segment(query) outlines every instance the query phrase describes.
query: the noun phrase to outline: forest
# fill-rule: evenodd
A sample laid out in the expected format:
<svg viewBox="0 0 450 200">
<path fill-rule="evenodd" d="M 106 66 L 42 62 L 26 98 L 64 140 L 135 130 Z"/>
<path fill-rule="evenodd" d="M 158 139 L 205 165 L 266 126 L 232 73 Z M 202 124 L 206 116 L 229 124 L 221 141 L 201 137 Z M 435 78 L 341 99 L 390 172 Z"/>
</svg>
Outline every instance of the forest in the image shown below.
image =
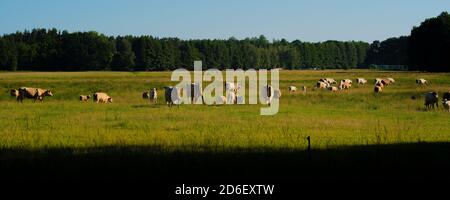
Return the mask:
<svg viewBox="0 0 450 200">
<path fill-rule="evenodd" d="M 182 40 L 178 38 L 159 38 L 151 36 L 108 36 L 94 31 L 84 32 L 71 32 L 54 29 L 37 29 L 21 31 L 0 36 L 0 71 L 15 71 L 19 70 L 34 71 L 96 71 L 100 70 L 123 71 L 165 71 L 180 68 L 193 69 L 193 60 L 203 60 L 203 68 L 240 68 L 244 69 L 251 68 L 258 69 L 263 68 L 308 69 L 312 68 L 327 69 L 371 68 L 379 66 L 404 66 L 408 69 L 422 71 L 450 71 L 450 20 L 450 16 L 446 11 L 438 16 L 425 20 L 419 27 L 413 27 L 410 35 L 391 38 L 384 41 L 375 41 L 370 44 L 362 41 L 338 41 L 308 42 L 297 40 L 289 41 L 285 39 L 269 41 L 264 35 L 239 40 L 233 37 L 226 39 L 208 39 Z"/>
</svg>

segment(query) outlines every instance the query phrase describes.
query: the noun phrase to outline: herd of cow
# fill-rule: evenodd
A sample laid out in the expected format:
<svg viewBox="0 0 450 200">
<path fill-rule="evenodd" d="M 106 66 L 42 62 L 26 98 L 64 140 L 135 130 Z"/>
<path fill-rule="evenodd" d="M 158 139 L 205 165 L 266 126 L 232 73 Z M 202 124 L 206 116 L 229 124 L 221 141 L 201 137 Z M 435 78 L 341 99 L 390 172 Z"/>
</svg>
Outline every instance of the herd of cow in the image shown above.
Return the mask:
<svg viewBox="0 0 450 200">
<path fill-rule="evenodd" d="M 53 93 L 49 90 L 39 88 L 21 87 L 20 89 L 11 89 L 11 96 L 16 97 L 17 101 L 21 102 L 26 98 L 42 101 L 45 96 L 53 96 Z M 214 101 L 218 104 L 244 104 L 244 98 L 238 95 L 238 90 L 242 87 L 238 84 L 226 82 L 225 85 L 226 96 L 220 96 Z M 342 90 L 349 90 L 352 86 L 352 80 L 348 79 L 344 79 L 339 82 L 339 84 L 332 78 L 321 78 L 316 84 L 313 89 L 326 89 L 335 92 Z M 171 106 L 175 104 L 179 105 L 181 101 L 179 88 L 171 86 L 164 87 L 165 93 L 164 97 L 167 105 Z M 200 84 L 196 83 L 192 83 L 186 87 L 191 101 L 194 104 L 200 104 L 204 103 L 203 95 Z M 274 89 L 272 86 L 268 85 L 262 89 L 264 99 L 266 100 L 266 104 L 270 105 L 272 98 L 281 98 L 281 91 L 278 89 Z M 374 92 L 377 94 L 383 91 L 384 88 L 395 83 L 394 78 L 376 78 L 374 81 Z M 427 109 L 438 107 L 438 93 L 434 91 L 425 94 L 425 102 L 424 104 Z M 112 103 L 114 99 L 104 92 L 97 92 L 92 95 L 95 103 Z M 158 96 L 156 87 L 152 89 L 143 93 L 142 97 L 149 100 L 153 103 L 157 103 Z M 445 109 L 450 112 L 450 91 L 443 93 L 442 103 Z M 422 79 L 416 79 L 416 84 L 423 86 L 429 84 L 428 80 Z M 369 82 L 363 78 L 357 78 L 356 81 L 357 85 L 364 85 Z M 80 95 L 79 100 L 86 103 L 91 97 L 91 95 Z M 289 93 L 294 93 L 297 91 L 297 87 L 292 85 L 288 87 Z M 307 86 L 302 86 L 302 92 L 307 93 Z"/>
</svg>

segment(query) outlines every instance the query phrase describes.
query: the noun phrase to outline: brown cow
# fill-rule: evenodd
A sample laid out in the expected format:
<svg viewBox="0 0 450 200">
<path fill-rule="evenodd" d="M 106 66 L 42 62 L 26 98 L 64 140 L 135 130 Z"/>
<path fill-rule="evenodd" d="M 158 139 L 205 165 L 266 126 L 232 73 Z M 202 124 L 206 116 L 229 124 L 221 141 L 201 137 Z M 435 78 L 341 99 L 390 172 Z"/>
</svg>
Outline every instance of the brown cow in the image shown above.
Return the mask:
<svg viewBox="0 0 450 200">
<path fill-rule="evenodd" d="M 44 97 L 47 96 L 53 96 L 52 92 L 49 90 L 42 89 L 38 88 L 22 87 L 20 88 L 19 89 L 19 95 L 17 99 L 17 101 L 23 102 L 23 99 L 27 98 L 32 99 L 34 99 L 34 102 L 39 99 L 42 103 Z"/>
</svg>

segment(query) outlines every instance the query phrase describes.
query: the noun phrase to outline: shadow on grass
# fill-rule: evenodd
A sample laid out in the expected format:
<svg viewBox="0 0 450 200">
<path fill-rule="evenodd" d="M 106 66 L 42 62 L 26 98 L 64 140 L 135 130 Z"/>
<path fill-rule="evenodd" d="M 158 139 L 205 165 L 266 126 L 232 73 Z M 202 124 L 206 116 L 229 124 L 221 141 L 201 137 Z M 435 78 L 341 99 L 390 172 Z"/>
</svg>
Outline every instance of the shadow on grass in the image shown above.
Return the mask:
<svg viewBox="0 0 450 200">
<path fill-rule="evenodd" d="M 410 144 L 355 146 L 338 147 L 326 150 L 312 150 L 311 159 L 308 159 L 308 152 L 301 150 L 251 149 L 238 149 L 222 151 L 215 150 L 196 152 L 188 152 L 176 151 L 172 152 L 162 151 L 160 147 L 144 146 L 116 147 L 113 146 L 89 149 L 45 149 L 32 151 L 16 149 L 1 149 L 0 154 L 0 177 L 10 179 L 98 179 L 103 180 L 116 179 L 175 180 L 278 180 L 349 180 L 359 179 L 370 180 L 397 179 L 450 179 L 450 143 L 414 143 Z"/>
</svg>

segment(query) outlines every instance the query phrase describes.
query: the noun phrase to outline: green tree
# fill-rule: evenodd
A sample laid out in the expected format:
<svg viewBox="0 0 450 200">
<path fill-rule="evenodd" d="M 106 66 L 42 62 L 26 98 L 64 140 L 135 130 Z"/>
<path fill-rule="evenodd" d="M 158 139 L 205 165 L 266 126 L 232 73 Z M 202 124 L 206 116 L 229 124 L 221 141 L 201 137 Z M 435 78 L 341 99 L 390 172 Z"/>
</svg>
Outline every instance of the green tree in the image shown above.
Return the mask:
<svg viewBox="0 0 450 200">
<path fill-rule="evenodd" d="M 113 60 L 111 66 L 113 70 L 126 71 L 132 71 L 134 66 L 135 61 L 134 63 L 135 56 L 134 52 L 132 50 L 131 44 L 127 39 L 123 38 L 118 38 L 116 41 L 116 52 L 114 55 Z"/>
</svg>

